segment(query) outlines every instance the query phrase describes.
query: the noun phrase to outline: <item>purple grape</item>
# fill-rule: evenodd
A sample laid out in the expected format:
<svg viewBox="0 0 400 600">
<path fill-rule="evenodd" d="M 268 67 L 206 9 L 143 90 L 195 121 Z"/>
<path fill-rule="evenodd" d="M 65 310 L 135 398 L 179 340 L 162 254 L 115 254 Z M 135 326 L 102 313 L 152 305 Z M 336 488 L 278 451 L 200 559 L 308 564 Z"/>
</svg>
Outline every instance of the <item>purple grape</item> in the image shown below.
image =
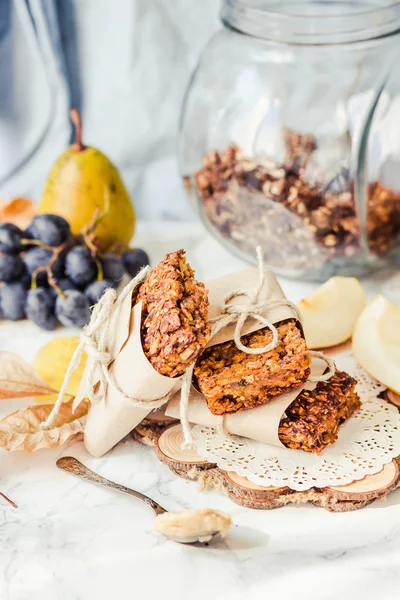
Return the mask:
<svg viewBox="0 0 400 600">
<path fill-rule="evenodd" d="M 76 290 L 78 289 L 73 282 L 72 282 L 66 277 L 62 277 L 64 278 L 56 279 L 56 283 L 57 287 L 58 288 L 63 292 L 67 291 L 68 290 Z M 59 293 L 55 287 L 49 286 L 49 289 L 53 295 L 55 299 L 56 299 L 59 294 Z"/>
<path fill-rule="evenodd" d="M 44 330 L 53 330 L 58 323 L 57 319 L 54 312 L 55 308 L 55 299 L 50 289 L 44 288 L 36 288 L 28 291 L 25 309 L 27 318 Z"/>
<path fill-rule="evenodd" d="M 25 306 L 27 294 L 27 291 L 23 284 L 19 282 L 6 284 L 0 288 L 0 301 L 1 311 L 3 318 L 15 321 L 20 320 L 25 318 Z"/>
<path fill-rule="evenodd" d="M 97 266 L 88 248 L 84 246 L 76 246 L 69 251 L 66 257 L 65 263 L 66 265 L 66 273 L 69 279 L 79 287 L 84 287 L 96 279 L 98 271 Z"/>
<path fill-rule="evenodd" d="M 39 240 L 49 246 L 55 247 L 59 246 L 68 240 L 71 234 L 69 223 L 61 216 L 50 214 L 42 214 L 35 216 L 29 228 L 30 233 L 33 237 L 33 239 Z"/>
<path fill-rule="evenodd" d="M 122 259 L 123 265 L 127 274 L 128 274 L 132 277 L 136 276 L 140 270 L 140 269 L 149 264 L 149 258 L 147 254 L 144 250 L 140 249 L 130 249 L 123 254 Z"/>
<path fill-rule="evenodd" d="M 81 328 L 89 322 L 91 314 L 89 302 L 87 298 L 82 292 L 74 290 L 67 290 L 64 297 L 59 295 L 56 301 L 56 313 L 57 317 L 62 324 L 66 326 L 72 326 Z"/>
<path fill-rule="evenodd" d="M 101 259 L 104 279 L 108 280 L 112 283 L 113 287 L 117 287 L 122 279 L 124 274 L 124 270 L 120 256 L 110 253 L 105 253 Z"/>
<path fill-rule="evenodd" d="M 31 277 L 27 272 L 25 268 L 23 273 L 20 277 L 18 281 L 20 283 L 24 286 L 25 289 L 29 289 L 31 285 Z"/>
<path fill-rule="evenodd" d="M 25 264 L 27 272 L 31 276 L 37 268 L 48 265 L 54 253 L 50 250 L 39 247 L 34 247 L 25 253 L 23 260 Z M 63 277 L 64 273 L 64 265 L 63 256 L 60 255 L 52 266 L 52 272 L 55 278 Z M 39 272 L 36 281 L 37 285 L 41 287 L 46 287 L 48 284 L 47 272 Z"/>
<path fill-rule="evenodd" d="M 84 293 L 86 297 L 87 297 L 89 301 L 91 306 L 97 303 L 101 296 L 102 296 L 106 289 L 112 287 L 112 282 L 108 280 L 104 279 L 103 280 L 95 281 L 90 284 L 85 288 Z"/>
<path fill-rule="evenodd" d="M 11 223 L 0 223 L 0 252 L 12 254 L 17 254 L 21 251 L 23 247 L 21 243 L 21 239 L 23 236 L 23 232 L 15 225 Z"/>
<path fill-rule="evenodd" d="M 21 277 L 24 272 L 24 264 L 22 260 L 19 255 L 5 254 L 0 254 L 0 281 L 8 283 L 16 280 Z"/>
<path fill-rule="evenodd" d="M 72 290 L 77 290 L 77 289 L 76 285 L 67 277 L 65 277 L 58 280 L 57 279 L 57 284 L 59 288 L 63 291 Z"/>
</svg>

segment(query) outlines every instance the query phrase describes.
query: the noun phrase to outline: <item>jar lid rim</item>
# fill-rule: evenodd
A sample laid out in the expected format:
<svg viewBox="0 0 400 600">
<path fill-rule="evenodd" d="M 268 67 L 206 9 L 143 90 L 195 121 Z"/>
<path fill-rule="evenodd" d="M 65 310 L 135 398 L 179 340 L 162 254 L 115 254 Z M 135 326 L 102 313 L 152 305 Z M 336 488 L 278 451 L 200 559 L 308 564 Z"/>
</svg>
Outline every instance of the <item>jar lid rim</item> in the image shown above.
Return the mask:
<svg viewBox="0 0 400 600">
<path fill-rule="evenodd" d="M 310 45 L 321 44 L 325 45 L 356 42 L 370 40 L 392 35 L 400 32 L 400 2 L 392 0 L 383 5 L 374 5 L 369 2 L 356 3 L 361 8 L 343 14 L 338 12 L 335 14 L 334 10 L 344 6 L 344 2 L 335 0 L 331 2 L 327 11 L 328 3 L 324 3 L 324 9 L 319 13 L 309 12 L 322 8 L 322 3 L 317 0 L 306 0 L 300 3 L 296 2 L 296 6 L 304 8 L 302 13 L 290 11 L 295 3 L 291 2 L 278 3 L 274 0 L 224 0 L 221 11 L 221 20 L 228 26 L 241 32 L 271 41 Z M 362 11 L 361 6 L 365 7 Z"/>
</svg>

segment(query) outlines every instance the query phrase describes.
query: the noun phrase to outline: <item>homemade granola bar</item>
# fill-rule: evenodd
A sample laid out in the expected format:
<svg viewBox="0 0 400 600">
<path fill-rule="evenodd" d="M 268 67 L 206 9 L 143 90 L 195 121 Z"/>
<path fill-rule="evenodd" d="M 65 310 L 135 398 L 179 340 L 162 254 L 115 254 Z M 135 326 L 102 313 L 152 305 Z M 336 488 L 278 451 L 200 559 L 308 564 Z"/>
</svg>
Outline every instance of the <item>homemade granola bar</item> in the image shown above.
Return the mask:
<svg viewBox="0 0 400 600">
<path fill-rule="evenodd" d="M 178 250 L 167 255 L 151 272 L 148 278 L 142 283 L 133 299 L 134 304 L 142 301 L 142 321 L 141 330 L 142 344 L 145 355 L 156 371 L 163 375 L 171 377 L 180 375 L 194 362 L 201 351 L 206 345 L 210 336 L 210 326 L 208 322 L 208 300 L 207 291 L 203 283 L 197 281 L 194 277 L 194 272 L 186 260 L 185 250 Z"/>
<path fill-rule="evenodd" d="M 310 361 L 305 341 L 296 321 L 292 319 L 277 325 L 279 340 L 276 348 L 266 353 L 248 354 L 238 349 L 233 340 L 210 347 L 203 351 L 196 363 L 194 371 L 198 386 L 205 397 L 209 408 L 213 414 L 222 415 L 252 408 L 270 402 L 275 396 L 303 383 L 308 378 Z M 264 328 L 242 337 L 243 345 L 253 348 L 262 347 L 273 341 L 270 329 Z"/>
<path fill-rule="evenodd" d="M 301 450 L 318 454 L 330 444 L 336 441 L 340 425 L 353 415 L 362 406 L 355 390 L 356 380 L 344 372 L 337 371 L 327 382 L 319 382 L 313 391 L 303 390 L 292 404 L 287 409 L 279 427 L 279 439 L 288 448 Z"/>
</svg>

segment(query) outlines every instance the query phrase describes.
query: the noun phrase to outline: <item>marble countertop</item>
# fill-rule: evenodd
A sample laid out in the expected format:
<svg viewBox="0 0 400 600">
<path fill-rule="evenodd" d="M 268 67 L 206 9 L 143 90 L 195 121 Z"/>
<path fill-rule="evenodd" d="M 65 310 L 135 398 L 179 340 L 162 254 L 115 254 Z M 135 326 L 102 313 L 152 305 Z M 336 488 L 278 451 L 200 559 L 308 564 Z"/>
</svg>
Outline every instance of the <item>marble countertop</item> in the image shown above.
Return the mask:
<svg viewBox="0 0 400 600">
<path fill-rule="evenodd" d="M 112 598 L 166 598 L 198 600 L 206 598 L 258 600 L 262 596 L 307 600 L 314 593 L 324 600 L 374 599 L 398 600 L 400 585 L 400 490 L 360 511 L 351 513 L 331 514 L 312 506 L 290 506 L 273 511 L 259 511 L 242 508 L 216 492 L 200 493 L 195 484 L 181 480 L 155 458 L 154 451 L 128 438 L 102 459 L 89 457 L 81 441 L 56 450 L 41 450 L 33 454 L 0 452 L 0 489 L 18 504 L 17 510 L 0 500 L 0 600 L 108 600 Z M 54 462 L 62 455 L 73 455 L 104 476 L 149 494 L 169 510 L 212 506 L 231 514 L 234 525 L 228 537 L 213 547 L 187 547 L 167 541 L 154 531 L 152 513 L 143 505 L 130 497 L 83 482 L 58 470 Z M 189 258 L 200 278 L 217 276 L 243 265 L 224 250 L 197 224 L 140 223 L 136 244 L 149 250 L 154 263 L 166 252 L 181 247 L 187 248 Z M 0 349 L 18 353 L 28 360 L 32 359 L 39 347 L 52 336 L 27 323 L 7 324 L 0 325 Z M 384 293 L 393 300 L 400 301 L 400 276 L 389 270 L 364 281 L 368 294 Z M 295 301 L 312 289 L 315 284 L 280 280 L 289 298 Z M 27 399 L 0 402 L 1 416 L 28 404 Z M 57 335 L 72 333 L 65 329 Z"/>
</svg>

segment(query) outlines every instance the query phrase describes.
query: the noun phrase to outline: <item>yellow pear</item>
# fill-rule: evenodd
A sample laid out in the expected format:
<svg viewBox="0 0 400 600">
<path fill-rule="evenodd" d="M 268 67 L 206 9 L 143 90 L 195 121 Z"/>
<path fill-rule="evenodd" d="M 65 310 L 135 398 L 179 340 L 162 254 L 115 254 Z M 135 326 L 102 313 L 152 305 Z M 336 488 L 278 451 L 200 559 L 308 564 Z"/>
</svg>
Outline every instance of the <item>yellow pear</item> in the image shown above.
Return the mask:
<svg viewBox="0 0 400 600">
<path fill-rule="evenodd" d="M 364 291 L 358 279 L 349 277 L 332 277 L 316 290 L 298 304 L 301 315 L 306 342 L 310 349 L 331 347 L 344 342 L 351 337 L 358 318 L 364 308 L 366 303 Z"/>
<path fill-rule="evenodd" d="M 400 394 L 400 308 L 392 303 L 382 296 L 378 296 L 367 305 L 358 320 L 353 336 L 353 354 L 359 364 L 371 375 L 380 382 L 395 392 Z"/>
<path fill-rule="evenodd" d="M 101 214 L 95 233 L 101 249 L 105 250 L 111 248 L 121 249 L 129 245 L 134 232 L 135 220 L 134 209 L 129 195 L 117 169 L 109 159 L 99 150 L 82 144 L 80 115 L 77 110 L 71 110 L 71 118 L 76 128 L 76 143 L 71 145 L 58 159 L 53 166 L 47 181 L 41 201 L 38 208 L 38 213 L 50 213 L 62 216 L 70 223 L 72 233 L 76 235 L 91 222 L 96 210 Z"/>
</svg>

